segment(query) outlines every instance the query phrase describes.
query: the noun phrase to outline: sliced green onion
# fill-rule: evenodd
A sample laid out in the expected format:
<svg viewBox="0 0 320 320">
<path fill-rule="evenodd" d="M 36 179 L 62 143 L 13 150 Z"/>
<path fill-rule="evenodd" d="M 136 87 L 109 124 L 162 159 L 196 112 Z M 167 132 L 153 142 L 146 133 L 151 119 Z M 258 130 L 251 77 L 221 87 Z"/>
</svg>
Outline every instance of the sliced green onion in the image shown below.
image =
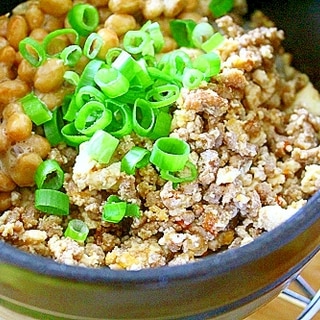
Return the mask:
<svg viewBox="0 0 320 320">
<path fill-rule="evenodd" d="M 207 41 L 202 44 L 201 48 L 206 52 L 210 52 L 218 47 L 224 40 L 225 39 L 223 35 L 218 32 L 213 35 Z"/>
<path fill-rule="evenodd" d="M 139 207 L 137 204 L 129 203 L 127 203 L 126 211 L 125 216 L 128 217 L 135 217 L 139 218 L 141 215 Z"/>
<path fill-rule="evenodd" d="M 129 151 L 128 151 L 125 155 L 121 160 L 121 171 L 123 171 L 132 176 L 135 172 L 135 170 L 141 168 L 145 166 L 149 163 L 150 153 L 150 151 L 144 148 L 143 148 L 136 146 Z"/>
<path fill-rule="evenodd" d="M 94 79 L 95 83 L 99 86 L 101 90 L 107 97 L 111 98 L 115 98 L 124 94 L 129 90 L 130 85 L 128 80 L 119 70 L 112 68 L 102 68 L 95 74 Z"/>
<path fill-rule="evenodd" d="M 68 195 L 60 191 L 49 189 L 37 189 L 35 192 L 35 208 L 40 211 L 51 214 L 64 216 L 65 215 L 69 215 L 69 199 Z"/>
<path fill-rule="evenodd" d="M 100 163 L 107 164 L 110 160 L 114 153 L 119 143 L 119 140 L 108 133 L 102 130 L 97 130 L 88 142 L 86 149 L 87 154 L 93 159 Z"/>
<path fill-rule="evenodd" d="M 151 131 L 155 123 L 155 114 L 153 109 L 151 106 L 150 102 L 147 101 L 143 99 L 137 98 L 133 108 L 133 129 L 138 135 L 143 136 L 148 136 L 148 135 Z"/>
<path fill-rule="evenodd" d="M 186 20 L 179 19 L 175 19 L 170 21 L 170 27 L 171 33 L 174 39 L 177 43 L 179 47 L 191 47 L 193 46 L 192 39 L 192 32 L 196 25 L 196 22 L 190 19 L 184 19 Z"/>
<path fill-rule="evenodd" d="M 163 179 L 177 183 L 189 182 L 194 181 L 197 177 L 198 171 L 197 173 L 197 168 L 192 162 L 188 161 L 187 161 L 185 166 L 183 170 L 176 172 L 175 171 L 176 175 L 175 175 L 169 170 L 162 170 L 160 171 L 160 175 Z"/>
<path fill-rule="evenodd" d="M 209 39 L 211 38 L 214 33 L 214 30 L 211 24 L 207 22 L 202 22 L 198 24 L 197 24 L 193 30 L 192 35 L 192 41 L 195 47 L 200 48 L 203 44 L 205 42 Z"/>
<path fill-rule="evenodd" d="M 124 35 L 123 42 L 123 46 L 126 51 L 130 53 L 135 55 L 140 54 L 145 55 L 149 54 L 153 55 L 154 53 L 153 51 L 154 49 L 152 45 L 152 41 L 150 36 L 147 32 L 139 30 L 130 30 Z"/>
<path fill-rule="evenodd" d="M 159 80 L 163 81 L 165 83 L 173 83 L 177 85 L 178 85 L 177 80 L 169 73 L 163 71 L 156 67 L 148 67 L 147 69 L 150 76 L 154 81 Z"/>
<path fill-rule="evenodd" d="M 111 65 L 111 67 L 115 69 L 120 71 L 127 79 L 129 81 L 133 80 L 132 79 L 140 68 L 140 67 L 137 62 L 130 54 L 125 51 L 122 51 L 119 56 L 115 59 Z"/>
<path fill-rule="evenodd" d="M 52 113 L 48 108 L 35 94 L 31 92 L 21 99 L 20 100 L 21 103 L 25 113 L 27 114 L 32 121 L 33 122 L 38 126 L 43 124 L 48 121 L 52 118 Z"/>
<path fill-rule="evenodd" d="M 92 86 L 84 86 L 79 89 L 75 96 L 75 100 L 78 110 L 85 104 L 90 101 L 95 100 L 93 101 L 98 101 L 102 103 L 105 99 L 105 97 L 103 93 L 99 90 L 96 88 Z"/>
<path fill-rule="evenodd" d="M 61 107 L 62 114 L 63 118 L 64 116 L 68 111 L 69 106 L 72 100 L 75 100 L 74 95 L 73 93 L 69 93 L 65 95 L 62 102 Z"/>
<path fill-rule="evenodd" d="M 70 220 L 64 234 L 65 237 L 68 237 L 79 242 L 84 242 L 88 236 L 89 230 L 88 226 L 81 220 L 77 219 L 74 219 Z"/>
<path fill-rule="evenodd" d="M 102 218 L 105 221 L 112 223 L 119 223 L 124 217 L 126 213 L 127 205 L 127 204 L 128 203 L 120 201 L 122 202 L 114 202 L 110 203 L 106 202 L 103 207 Z"/>
<path fill-rule="evenodd" d="M 121 48 L 117 48 L 118 47 L 114 48 L 110 48 L 107 52 L 105 60 L 107 65 L 109 66 L 113 65 L 112 64 L 118 57 L 123 51 Z"/>
<path fill-rule="evenodd" d="M 184 69 L 192 66 L 192 63 L 190 58 L 188 54 L 181 50 L 176 50 L 171 53 L 170 52 L 168 63 L 165 68 L 165 69 L 169 70 L 167 72 L 180 81 L 184 72 Z"/>
<path fill-rule="evenodd" d="M 65 81 L 66 81 L 72 85 L 77 86 L 79 82 L 80 78 L 78 74 L 74 71 L 68 70 L 66 72 L 65 70 L 64 77 Z"/>
<path fill-rule="evenodd" d="M 83 134 L 88 136 L 92 136 L 98 129 L 103 129 L 109 125 L 112 120 L 112 114 L 110 110 L 107 110 L 104 104 L 100 102 L 96 101 L 89 101 L 80 109 L 74 122 L 74 125 L 77 130 Z"/>
<path fill-rule="evenodd" d="M 104 63 L 102 60 L 95 59 L 90 61 L 89 62 L 84 69 L 80 77 L 79 83 L 78 84 L 78 88 L 80 88 L 86 86 L 93 86 L 95 85 L 94 78 L 96 74 L 101 67 Z"/>
<path fill-rule="evenodd" d="M 184 141 L 180 139 L 172 137 L 163 137 L 156 140 L 153 146 L 150 157 L 150 162 L 157 166 L 161 170 L 165 170 L 174 172 L 182 170 L 184 168 L 189 156 L 190 152 L 190 148 L 188 144 Z"/>
<path fill-rule="evenodd" d="M 147 69 L 148 67 L 148 62 L 143 58 L 139 60 L 138 60 L 136 65 L 134 78 L 131 79 L 131 87 L 133 86 L 137 86 L 143 88 L 141 89 L 145 89 L 151 86 L 154 82 L 149 74 Z M 155 62 L 150 64 L 155 65 Z"/>
<path fill-rule="evenodd" d="M 210 5 L 209 3 L 209 8 L 213 16 L 216 18 L 220 17 L 226 14 L 230 11 L 231 11 L 234 5 L 234 0 L 211 0 Z"/>
<path fill-rule="evenodd" d="M 50 53 L 49 51 L 49 47 L 53 45 L 54 39 L 63 35 L 70 35 L 74 37 L 74 44 L 78 44 L 79 42 L 79 34 L 74 29 L 70 28 L 64 28 L 66 29 L 61 29 L 55 30 L 46 35 L 42 43 L 45 50 L 47 54 L 53 55 L 58 53 L 60 52 Z"/>
<path fill-rule="evenodd" d="M 142 27 L 141 30 L 147 32 L 150 36 L 151 40 L 152 38 L 154 48 L 156 53 L 160 52 L 162 49 L 165 43 L 163 35 L 161 31 L 160 26 L 158 22 L 155 22 L 151 23 L 151 21 L 147 21 Z"/>
<path fill-rule="evenodd" d="M 69 45 L 71 46 L 67 46 L 61 53 L 60 56 L 62 60 L 63 60 L 65 65 L 72 67 L 74 67 L 79 61 L 82 55 L 82 50 L 80 46 L 78 45 Z"/>
<path fill-rule="evenodd" d="M 63 137 L 63 140 L 70 146 L 76 147 L 80 145 L 82 143 L 89 140 L 91 138 L 90 137 L 83 134 L 79 133 L 75 127 L 73 122 L 72 122 L 63 126 L 61 130 L 61 133 Z"/>
<path fill-rule="evenodd" d="M 47 159 L 40 164 L 36 170 L 34 179 L 36 184 L 39 189 L 50 189 L 59 190 L 62 186 L 64 182 L 64 173 L 59 164 L 56 160 L 51 159 Z"/>
<path fill-rule="evenodd" d="M 81 3 L 74 5 L 72 9 L 68 13 L 67 18 L 72 28 L 76 30 L 80 35 L 86 37 L 96 29 L 99 23 L 99 14 L 97 9 L 93 6 L 89 4 L 84 4 Z"/>
<path fill-rule="evenodd" d="M 146 97 L 146 98 L 152 107 L 153 108 L 160 108 L 165 107 L 171 105 L 175 102 L 176 102 L 179 97 L 180 93 L 180 90 L 178 86 L 173 84 L 164 84 L 166 85 L 161 85 L 153 87 L 152 89 L 147 92 Z"/>
<path fill-rule="evenodd" d="M 220 71 L 221 65 L 221 60 L 218 54 L 214 52 L 210 52 L 199 56 L 193 61 L 193 67 L 203 72 L 204 76 L 207 78 L 217 75 Z"/>
<path fill-rule="evenodd" d="M 110 195 L 112 196 L 109 196 L 103 207 L 102 218 L 102 220 L 112 223 L 118 223 L 125 217 L 140 217 L 140 213 L 139 206 L 135 204 L 128 203 L 124 201 L 123 201 L 118 197 L 114 195 Z"/>
<path fill-rule="evenodd" d="M 156 114 L 156 120 L 151 132 L 149 136 L 149 138 L 155 140 L 161 137 L 165 137 L 169 135 L 171 128 L 172 117 L 170 113 L 163 111 L 158 111 L 160 112 Z"/>
<path fill-rule="evenodd" d="M 74 120 L 76 117 L 76 115 L 81 106 L 78 106 L 76 102 L 76 96 L 74 95 L 70 96 L 66 96 L 63 103 L 63 119 L 69 121 L 74 121 Z"/>
<path fill-rule="evenodd" d="M 190 89 L 194 89 L 199 88 L 199 87 L 201 83 L 204 79 L 204 74 L 200 70 L 191 68 L 186 68 L 184 71 L 183 77 L 182 79 L 183 87 Z"/>
<path fill-rule="evenodd" d="M 19 50 L 23 58 L 27 60 L 31 65 L 35 67 L 39 67 L 46 59 L 46 53 L 44 47 L 37 41 L 32 38 L 28 37 L 20 41 L 19 46 Z"/>
<path fill-rule="evenodd" d="M 112 120 L 110 124 L 104 129 L 112 135 L 117 138 L 120 138 L 131 133 L 133 129 L 132 118 L 132 111 L 130 107 L 128 105 L 119 103 L 112 101 L 107 101 L 107 109 L 111 111 L 112 115 Z"/>
<path fill-rule="evenodd" d="M 118 196 L 114 195 L 110 195 L 107 199 L 107 203 L 112 203 L 123 202 Z"/>
<path fill-rule="evenodd" d="M 62 117 L 61 108 L 56 108 L 52 113 L 52 118 L 48 121 L 43 124 L 43 127 L 46 139 L 48 140 L 51 146 L 55 146 L 62 142 L 63 141 L 63 137 L 61 133 L 61 129 L 64 125 L 63 119 Z"/>
<path fill-rule="evenodd" d="M 145 98 L 146 94 L 145 90 L 139 86 L 130 85 L 130 90 L 123 95 L 116 98 L 117 102 L 124 104 L 133 105 L 138 98 L 143 99 Z"/>
<path fill-rule="evenodd" d="M 84 44 L 83 52 L 86 57 L 90 59 L 95 59 L 98 54 L 103 44 L 103 40 L 101 36 L 99 34 L 95 33 L 91 33 L 86 40 Z"/>
</svg>

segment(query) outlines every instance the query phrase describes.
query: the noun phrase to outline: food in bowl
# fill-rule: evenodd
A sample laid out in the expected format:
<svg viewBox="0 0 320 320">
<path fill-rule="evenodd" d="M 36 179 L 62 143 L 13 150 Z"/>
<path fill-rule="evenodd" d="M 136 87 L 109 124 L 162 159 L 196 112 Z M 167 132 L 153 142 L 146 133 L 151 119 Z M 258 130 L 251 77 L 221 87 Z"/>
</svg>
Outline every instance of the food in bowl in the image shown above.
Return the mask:
<svg viewBox="0 0 320 320">
<path fill-rule="evenodd" d="M 245 21 L 246 4 L 243 0 L 218 6 L 209 1 L 108 1 L 69 1 L 31 0 L 16 7 L 12 14 L 1 17 L 1 64 L 0 101 L 1 107 L 0 170 L 0 233 L 1 239 L 23 250 L 44 256 L 66 264 L 117 269 L 136 270 L 189 263 L 208 255 L 247 244 L 292 216 L 319 188 L 320 175 L 319 158 L 320 101 L 319 94 L 306 76 L 291 66 L 291 57 L 281 46 L 285 34 L 260 12 L 256 12 L 249 21 Z"/>
</svg>

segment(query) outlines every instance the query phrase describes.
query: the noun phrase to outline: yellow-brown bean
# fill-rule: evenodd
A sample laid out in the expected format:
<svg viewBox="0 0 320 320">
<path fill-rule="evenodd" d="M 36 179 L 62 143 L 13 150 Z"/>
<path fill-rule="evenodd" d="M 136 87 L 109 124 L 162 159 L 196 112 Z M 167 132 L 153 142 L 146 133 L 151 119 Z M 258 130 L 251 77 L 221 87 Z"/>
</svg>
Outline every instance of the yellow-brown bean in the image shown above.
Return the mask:
<svg viewBox="0 0 320 320">
<path fill-rule="evenodd" d="M 1 124 L 0 129 L 0 154 L 2 154 L 6 152 L 10 146 L 10 142 L 6 134 L 5 127 L 5 126 Z"/>
<path fill-rule="evenodd" d="M 7 192 L 11 191 L 15 189 L 16 185 L 13 180 L 12 180 L 10 176 L 9 176 L 2 170 L 0 170 L 0 192 Z"/>
<path fill-rule="evenodd" d="M 24 17 L 19 15 L 13 15 L 9 20 L 8 24 L 7 33 L 7 38 L 11 46 L 16 50 L 18 50 L 18 48 L 20 41 L 27 37 L 29 31 L 28 29 L 28 25 Z"/>
<path fill-rule="evenodd" d="M 88 4 L 89 3 L 94 6 L 96 7 L 100 7 L 107 6 L 108 2 L 108 0 L 88 0 Z"/>
<path fill-rule="evenodd" d="M 136 29 L 137 27 L 137 23 L 135 17 L 131 15 L 127 14 L 118 13 L 114 13 L 109 16 L 106 20 L 104 24 L 104 28 L 109 28 L 115 31 L 118 36 L 119 37 L 126 33 L 127 31 Z"/>
<path fill-rule="evenodd" d="M 145 1 L 144 1 L 142 9 L 143 16 L 147 19 L 153 20 L 158 17 L 163 13 L 164 7 L 164 1 L 162 0 L 147 0 Z"/>
<path fill-rule="evenodd" d="M 8 20 L 9 20 L 8 16 L 4 15 L 0 16 L 0 35 L 1 37 L 5 37 L 7 33 Z"/>
<path fill-rule="evenodd" d="M 16 59 L 16 52 L 14 48 L 12 46 L 8 45 L 1 49 L 0 50 L 0 62 L 2 62 L 8 66 L 11 67 L 14 63 Z"/>
<path fill-rule="evenodd" d="M 7 39 L 6 38 L 1 36 L 0 39 L 0 49 L 5 47 L 9 45 L 9 43 Z"/>
<path fill-rule="evenodd" d="M 119 46 L 119 39 L 116 33 L 113 29 L 103 28 L 101 28 L 97 33 L 101 36 L 103 40 L 103 44 L 98 54 L 98 58 L 103 59 L 104 61 L 107 51 L 111 48 L 113 48 Z"/>
<path fill-rule="evenodd" d="M 138 11 L 139 11 L 142 6 L 142 0 L 129 0 L 131 1 L 123 0 L 109 0 L 109 1 L 108 5 L 110 10 L 114 13 L 121 13 L 130 14 L 134 14 Z"/>
<path fill-rule="evenodd" d="M 41 27 L 44 21 L 44 14 L 42 10 L 36 5 L 30 5 L 25 13 L 25 17 L 27 22 L 30 29 L 31 30 L 33 30 Z"/>
<path fill-rule="evenodd" d="M 47 47 L 47 53 L 52 56 L 58 54 L 70 44 L 69 37 L 65 35 L 60 35 L 62 36 L 58 36 L 53 39 L 52 40 Z"/>
<path fill-rule="evenodd" d="M 35 74 L 37 69 L 30 64 L 27 60 L 23 59 L 22 60 L 19 65 L 17 71 L 19 78 L 27 83 L 33 84 Z"/>
<path fill-rule="evenodd" d="M 42 159 L 46 158 L 49 153 L 51 149 L 51 148 L 50 144 L 46 138 L 37 134 L 33 134 L 24 142 L 25 146 L 25 149 L 30 150 L 35 153 L 39 155 Z"/>
<path fill-rule="evenodd" d="M 174 50 L 178 47 L 176 42 L 172 37 L 168 36 L 164 36 L 164 45 L 161 51 L 162 53 L 166 53 Z"/>
<path fill-rule="evenodd" d="M 187 11 L 193 11 L 197 8 L 199 4 L 199 0 L 187 0 L 185 4 L 185 6 L 184 10 Z"/>
<path fill-rule="evenodd" d="M 10 173 L 12 179 L 18 186 L 22 187 L 33 186 L 34 184 L 34 175 L 36 171 L 36 170 L 42 161 L 42 159 L 37 153 L 31 152 L 29 153 L 25 153 L 19 156 L 18 157 L 14 166 L 11 168 Z"/>
<path fill-rule="evenodd" d="M 0 192 L 0 212 L 2 212 L 10 208 L 12 204 L 11 197 L 11 193 L 9 192 Z"/>
<path fill-rule="evenodd" d="M 203 20 L 203 16 L 196 12 L 186 11 L 184 11 L 176 17 L 179 19 L 185 20 L 189 19 L 194 21 L 198 23 Z"/>
<path fill-rule="evenodd" d="M 159 18 L 154 19 L 154 21 L 159 23 L 161 31 L 164 36 L 169 35 L 171 35 L 170 24 L 170 20 L 172 19 L 161 17 Z"/>
<path fill-rule="evenodd" d="M 172 0 L 168 1 L 164 1 L 164 16 L 169 18 L 173 18 L 177 16 L 184 8 L 186 4 L 185 5 L 185 0 Z"/>
<path fill-rule="evenodd" d="M 29 37 L 30 37 L 40 42 L 45 38 L 48 33 L 45 29 L 41 28 L 36 28 L 34 29 L 30 32 Z"/>
<path fill-rule="evenodd" d="M 13 102 L 6 105 L 2 112 L 2 116 L 4 120 L 10 119 L 9 118 L 10 116 L 16 113 L 23 113 L 23 109 L 21 103 L 19 102 Z"/>
<path fill-rule="evenodd" d="M 36 93 L 42 102 L 47 106 L 49 110 L 52 110 L 57 107 L 61 106 L 64 100 L 65 96 L 73 91 L 71 86 L 63 86 L 58 89 L 58 90 L 46 93 L 43 93 L 36 91 Z"/>
<path fill-rule="evenodd" d="M 40 9 L 44 12 L 54 16 L 59 17 L 65 14 L 71 9 L 73 5 L 73 1 L 71 0 L 40 0 L 39 3 Z"/>
<path fill-rule="evenodd" d="M 10 80 L 14 78 L 15 76 L 14 72 L 11 67 L 3 63 L 0 63 L 0 82 L 7 80 Z"/>
<path fill-rule="evenodd" d="M 107 6 L 105 7 L 100 7 L 98 8 L 99 16 L 99 22 L 101 26 L 103 25 L 106 20 L 112 13 L 108 7 Z"/>
<path fill-rule="evenodd" d="M 19 79 L 16 79 L 12 80 L 7 80 L 0 83 L 0 103 L 4 104 L 8 104 L 24 96 L 30 91 L 29 87 L 26 82 L 23 81 Z"/>
<path fill-rule="evenodd" d="M 41 92 L 47 93 L 53 91 L 55 91 L 63 84 L 64 80 L 65 67 L 63 61 L 57 58 L 53 58 L 45 61 L 45 63 L 39 67 L 36 71 L 34 79 L 34 87 Z"/>
<path fill-rule="evenodd" d="M 210 14 L 209 4 L 211 0 L 199 0 L 198 6 L 197 6 L 196 10 L 200 15 L 205 16 L 209 16 Z"/>
<path fill-rule="evenodd" d="M 8 137 L 11 142 L 16 142 L 21 141 L 26 139 L 31 135 L 32 131 L 32 122 L 29 117 L 25 114 L 23 113 L 14 113 L 7 119 L 6 126 L 6 132 Z"/>
<path fill-rule="evenodd" d="M 62 29 L 64 26 L 64 19 L 47 14 L 45 14 L 45 18 L 42 26 L 48 33 L 50 32 L 58 29 Z"/>
</svg>

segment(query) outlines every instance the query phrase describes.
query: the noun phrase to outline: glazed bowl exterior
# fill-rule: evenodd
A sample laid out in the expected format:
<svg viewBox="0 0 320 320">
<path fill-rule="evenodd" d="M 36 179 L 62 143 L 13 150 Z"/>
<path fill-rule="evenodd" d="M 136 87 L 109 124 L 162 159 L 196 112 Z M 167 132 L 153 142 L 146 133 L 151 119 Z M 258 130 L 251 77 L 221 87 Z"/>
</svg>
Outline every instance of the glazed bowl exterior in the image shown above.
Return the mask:
<svg viewBox="0 0 320 320">
<path fill-rule="evenodd" d="M 305 206 L 283 224 L 241 248 L 231 249 L 221 253 L 209 256 L 197 262 L 181 266 L 167 267 L 137 271 L 117 271 L 106 268 L 94 269 L 64 265 L 42 257 L 23 252 L 5 243 L 0 242 L 0 305 L 37 319 L 88 319 L 104 320 L 111 319 L 242 319 L 279 294 L 319 250 L 320 236 L 320 194 L 318 191 Z M 286 32 L 288 39 L 285 44 L 295 57 L 294 63 L 301 70 L 308 73 L 319 90 L 319 38 L 320 32 L 319 1 L 290 1 L 248 1 L 250 10 L 261 8 Z M 8 10 L 17 3 L 8 0 L 0 10 Z M 299 10 L 299 18 L 295 15 Z"/>
</svg>

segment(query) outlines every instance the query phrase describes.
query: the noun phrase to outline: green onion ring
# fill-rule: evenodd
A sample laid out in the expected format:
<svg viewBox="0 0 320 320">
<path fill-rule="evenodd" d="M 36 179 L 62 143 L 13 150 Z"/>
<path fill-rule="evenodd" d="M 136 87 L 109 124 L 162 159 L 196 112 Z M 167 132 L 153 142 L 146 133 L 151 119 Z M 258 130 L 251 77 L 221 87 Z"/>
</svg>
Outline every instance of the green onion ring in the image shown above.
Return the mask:
<svg viewBox="0 0 320 320">
<path fill-rule="evenodd" d="M 64 234 L 65 237 L 68 237 L 79 242 L 84 242 L 88 236 L 89 230 L 88 226 L 81 220 L 77 219 L 74 219 L 70 220 Z"/>
<path fill-rule="evenodd" d="M 155 141 L 150 157 L 150 162 L 152 163 L 161 170 L 165 170 L 173 172 L 182 170 L 184 168 L 189 156 L 190 152 L 190 148 L 188 144 L 184 141 L 180 139 L 172 137 L 161 137 Z"/>
<path fill-rule="evenodd" d="M 114 153 L 119 143 L 119 140 L 108 133 L 102 130 L 97 130 L 92 137 L 91 137 L 86 146 L 86 151 L 89 156 L 93 159 L 100 163 L 107 164 L 110 160 Z"/>
<path fill-rule="evenodd" d="M 77 3 L 79 4 L 74 5 L 72 9 L 68 13 L 67 18 L 69 22 L 73 29 L 77 31 L 79 35 L 86 37 L 96 29 L 99 23 L 99 14 L 97 9 L 93 6 L 89 4 L 81 3 Z"/>
<path fill-rule="evenodd" d="M 135 172 L 135 170 L 146 166 L 149 162 L 150 155 L 150 151 L 144 148 L 143 148 L 136 146 L 131 149 L 122 157 L 121 162 L 121 171 L 123 171 L 132 176 Z"/>
<path fill-rule="evenodd" d="M 133 109 L 133 130 L 139 135 L 145 137 L 143 136 L 148 136 L 154 126 L 155 122 L 155 113 L 149 102 L 143 99 L 138 98 L 135 102 Z"/>
<path fill-rule="evenodd" d="M 69 215 L 69 199 L 68 195 L 60 191 L 49 189 L 37 189 L 35 192 L 35 208 L 40 211 L 54 215 L 58 215 L 62 216 Z"/>
<path fill-rule="evenodd" d="M 62 186 L 64 182 L 64 173 L 59 164 L 56 160 L 51 159 L 47 159 L 40 164 L 36 170 L 34 179 L 36 184 L 39 189 L 50 189 L 59 190 Z"/>
<path fill-rule="evenodd" d="M 83 52 L 86 57 L 90 59 L 94 59 L 98 54 L 103 45 L 103 40 L 101 36 L 99 34 L 95 33 L 91 33 L 86 40 L 84 44 Z"/>
<path fill-rule="evenodd" d="M 32 66 L 37 67 L 38 67 L 43 64 L 43 63 L 46 59 L 46 53 L 44 47 L 37 41 L 32 38 L 28 37 L 20 41 L 19 46 L 19 50 L 23 58 L 27 60 Z"/>
<path fill-rule="evenodd" d="M 20 101 L 24 110 L 24 111 L 34 123 L 38 126 L 39 126 L 52 119 L 52 113 L 44 103 L 32 92 L 22 98 Z"/>
<path fill-rule="evenodd" d="M 107 97 L 111 98 L 115 98 L 124 94 L 129 90 L 130 85 L 128 80 L 119 70 L 112 68 L 102 68 L 95 74 L 94 79 L 95 83 L 99 86 L 101 90 Z"/>
<path fill-rule="evenodd" d="M 107 109 L 103 103 L 96 101 L 90 101 L 85 104 L 82 107 L 79 111 L 75 120 L 74 123 L 75 128 L 81 133 L 88 136 L 92 136 L 97 130 L 106 128 L 112 120 L 112 115 L 111 111 Z"/>
</svg>

